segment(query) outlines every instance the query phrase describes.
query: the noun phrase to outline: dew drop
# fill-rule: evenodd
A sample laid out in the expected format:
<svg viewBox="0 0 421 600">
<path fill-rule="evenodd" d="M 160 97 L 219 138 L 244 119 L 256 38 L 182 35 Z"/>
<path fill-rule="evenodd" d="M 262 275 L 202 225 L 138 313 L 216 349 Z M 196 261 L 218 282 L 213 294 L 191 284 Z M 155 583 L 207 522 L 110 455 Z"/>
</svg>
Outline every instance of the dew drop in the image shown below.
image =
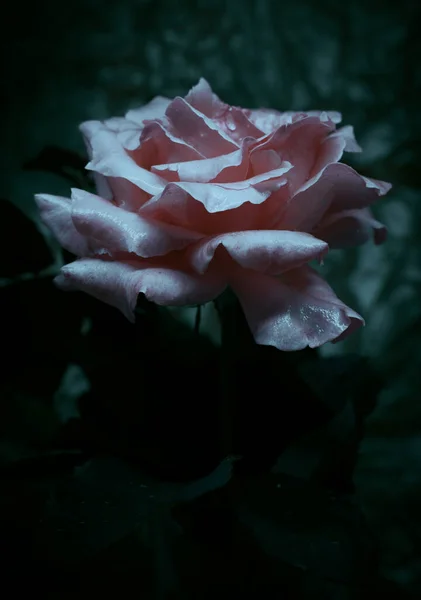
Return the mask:
<svg viewBox="0 0 421 600">
<path fill-rule="evenodd" d="M 226 120 L 227 126 L 230 131 L 234 131 L 236 128 L 236 124 L 233 117 L 231 113 L 228 113 Z"/>
</svg>

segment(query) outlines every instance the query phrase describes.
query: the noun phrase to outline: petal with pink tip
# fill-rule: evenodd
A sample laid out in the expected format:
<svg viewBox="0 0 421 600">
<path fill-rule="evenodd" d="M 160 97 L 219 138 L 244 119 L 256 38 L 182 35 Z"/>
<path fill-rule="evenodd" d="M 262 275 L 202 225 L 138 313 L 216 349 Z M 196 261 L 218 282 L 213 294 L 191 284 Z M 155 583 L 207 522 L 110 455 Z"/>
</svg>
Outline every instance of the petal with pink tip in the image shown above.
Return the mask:
<svg viewBox="0 0 421 600">
<path fill-rule="evenodd" d="M 289 125 L 308 117 L 315 117 L 321 121 L 326 122 L 331 121 L 334 125 L 342 121 L 342 115 L 336 111 L 324 111 L 312 110 L 303 112 L 289 111 L 281 112 L 276 110 L 264 109 L 253 109 L 245 111 L 249 119 L 255 126 L 266 134 L 274 133 L 279 127 Z"/>
<path fill-rule="evenodd" d="M 213 275 L 208 274 L 201 276 L 173 269 L 147 261 L 137 263 L 108 261 L 96 259 L 80 259 L 63 267 L 60 274 L 55 279 L 56 284 L 63 290 L 79 290 L 87 293 L 102 301 L 119 309 L 133 323 L 135 319 L 134 311 L 139 293 L 144 293 L 147 299 L 160 305 L 171 306 L 191 306 L 204 303 L 213 299 L 224 290 L 225 284 L 221 279 Z"/>
<path fill-rule="evenodd" d="M 303 191 L 311 186 L 316 181 L 327 166 L 339 162 L 343 155 L 346 145 L 346 140 L 341 136 L 328 135 L 320 144 L 315 153 L 314 162 L 309 174 L 307 181 L 298 189 L 296 193 Z"/>
<path fill-rule="evenodd" d="M 361 152 L 362 149 L 355 139 L 354 129 L 352 125 L 348 125 L 338 129 L 333 133 L 332 133 L 330 137 L 338 137 L 343 139 L 345 144 L 343 149 L 348 152 Z"/>
<path fill-rule="evenodd" d="M 388 193 L 392 186 L 390 183 L 362 176 L 349 166 L 341 163 L 336 164 L 328 167 L 328 175 L 335 181 L 334 190 L 334 195 L 331 206 L 332 210 L 341 210 L 367 207 L 377 200 L 379 196 L 382 196 Z"/>
<path fill-rule="evenodd" d="M 226 106 L 212 90 L 210 85 L 204 78 L 200 78 L 199 82 L 191 88 L 185 99 L 191 106 L 209 118 L 214 118 L 217 113 Z"/>
<path fill-rule="evenodd" d="M 167 108 L 171 101 L 170 99 L 162 96 L 157 96 L 148 103 L 138 108 L 129 110 L 125 116 L 126 119 L 135 123 L 141 126 L 143 125 L 145 120 L 157 119 L 163 117 Z"/>
<path fill-rule="evenodd" d="M 256 127 L 254 123 L 248 118 L 246 110 L 236 107 L 227 106 L 215 119 L 215 120 L 231 140 L 234 140 L 237 144 L 241 144 L 242 140 L 247 137 L 257 140 L 265 136 L 265 133 Z"/>
<path fill-rule="evenodd" d="M 166 111 L 166 115 L 174 130 L 179 136 L 204 156 L 207 158 L 211 158 L 232 152 L 239 147 L 235 144 L 214 121 L 195 109 L 182 98 L 178 97 L 171 102 Z"/>
<path fill-rule="evenodd" d="M 272 149 L 262 150 L 260 152 L 256 153 L 251 152 L 250 157 L 250 161 L 252 166 L 252 170 L 254 175 L 260 175 L 266 172 L 280 167 L 282 160 L 280 156 L 276 151 Z"/>
<path fill-rule="evenodd" d="M 85 168 L 95 171 L 107 177 L 122 178 L 129 181 L 142 190 L 151 195 L 156 194 L 161 192 L 165 185 L 165 181 L 156 175 L 137 165 L 135 161 L 130 157 L 118 140 L 116 134 L 110 130 L 102 123 L 98 121 L 90 121 L 82 124 L 80 128 L 85 137 L 87 138 L 92 149 L 92 159 Z"/>
<path fill-rule="evenodd" d="M 214 213 L 234 209 L 247 202 L 254 204 L 259 204 L 265 201 L 273 191 L 277 190 L 286 183 L 285 175 L 291 168 L 290 163 L 283 163 L 280 168 L 252 178 L 247 180 L 231 183 L 213 183 L 179 182 L 169 183 L 162 193 L 152 198 L 140 209 L 142 214 L 148 214 L 152 216 L 164 211 L 168 214 L 174 214 L 179 224 L 184 220 L 179 215 L 189 210 L 189 197 L 201 203 L 209 213 Z"/>
<path fill-rule="evenodd" d="M 323 122 L 319 119 L 315 117 L 306 117 L 288 126 L 281 126 L 271 135 L 262 140 L 260 144 L 253 148 L 252 155 L 257 154 L 262 151 L 273 150 L 277 152 L 283 159 L 291 163 L 294 167 L 288 177 L 288 182 L 291 192 L 294 193 L 312 176 L 319 153 L 320 147 L 331 131 L 334 126 L 331 122 Z"/>
<path fill-rule="evenodd" d="M 249 120 L 261 131 L 266 134 L 272 133 L 281 126 L 292 120 L 289 118 L 285 119 L 282 113 L 278 111 L 269 109 L 249 109 L 247 113 Z"/>
<path fill-rule="evenodd" d="M 129 150 L 135 150 L 139 145 L 139 141 L 142 130 L 142 126 L 125 118 L 119 117 L 114 117 L 104 121 L 104 125 L 111 131 L 116 134 L 116 137 L 123 147 Z"/>
<path fill-rule="evenodd" d="M 313 232 L 315 236 L 326 241 L 332 249 L 352 247 L 363 244 L 370 239 L 374 239 L 374 243 L 378 245 L 384 242 L 387 236 L 387 230 L 385 226 L 375 219 L 369 208 L 364 209 L 346 210 L 332 213 L 328 213 Z"/>
<path fill-rule="evenodd" d="M 102 197 L 108 200 L 112 200 L 114 193 L 110 186 L 109 180 L 103 175 L 94 171 L 93 170 L 92 175 L 97 193 Z M 93 154 L 93 150 L 90 141 L 90 137 L 91 137 L 89 128 L 86 129 L 86 133 L 84 132 L 84 128 L 81 129 L 82 134 L 88 154 L 89 158 L 92 159 Z"/>
<path fill-rule="evenodd" d="M 85 256 L 90 254 L 89 247 L 86 238 L 76 230 L 71 218 L 72 204 L 70 198 L 61 197 L 48 194 L 38 194 L 34 196 L 40 213 L 41 219 L 54 235 L 61 246 L 70 252 L 78 256 Z"/>
<path fill-rule="evenodd" d="M 248 150 L 249 144 L 246 140 L 241 148 L 229 154 L 206 159 L 165 164 L 152 166 L 152 170 L 167 180 L 173 181 L 196 182 L 201 183 L 216 182 L 220 183 L 225 182 L 236 181 L 246 177 L 249 164 L 249 157 Z"/>
<path fill-rule="evenodd" d="M 306 347 L 314 348 L 346 336 L 365 323 L 361 316 L 341 302 L 327 283 L 311 267 L 305 266 L 290 271 L 277 278 L 250 271 L 237 274 L 230 283 L 242 306 L 247 320 L 255 339 L 258 344 L 274 346 L 283 351 L 301 350 Z"/>
<path fill-rule="evenodd" d="M 314 177 L 301 187 L 295 196 L 291 198 L 279 221 L 279 227 L 287 229 L 298 229 L 311 232 L 318 224 L 329 208 L 334 211 L 365 208 L 371 204 L 381 195 L 387 193 L 391 186 L 385 182 L 380 182 L 363 177 L 350 167 L 342 163 L 337 163 L 328 165 Z"/>
<path fill-rule="evenodd" d="M 314 116 L 318 117 L 321 121 L 330 121 L 335 124 L 341 123 L 342 119 L 342 114 L 337 111 L 327 111 L 313 110 L 305 111 L 307 116 Z"/>
<path fill-rule="evenodd" d="M 257 231 L 241 231 L 219 235 L 200 242 L 191 248 L 190 255 L 191 264 L 197 272 L 202 273 L 206 271 L 212 260 L 217 261 L 216 251 L 219 247 L 223 247 L 232 259 L 245 269 L 252 269 L 266 274 L 275 275 L 300 266 L 314 259 L 320 259 L 328 252 L 328 244 L 304 232 L 259 230 Z"/>
<path fill-rule="evenodd" d="M 140 138 L 139 146 L 131 155 L 137 163 L 148 169 L 157 164 L 171 163 L 181 161 L 190 161 L 206 158 L 185 140 L 175 134 L 166 117 L 159 121 L 150 121 L 146 122 Z"/>
<path fill-rule="evenodd" d="M 106 248 L 110 256 L 119 252 L 129 252 L 144 258 L 163 255 L 175 250 L 181 249 L 202 237 L 200 234 L 175 226 L 144 218 L 138 214 L 127 211 L 83 190 L 72 189 L 72 217 L 74 225 L 79 233 L 88 238 L 90 247 L 94 253 L 100 248 Z"/>
<path fill-rule="evenodd" d="M 209 213 L 215 213 L 233 209 L 240 206 L 246 202 L 254 204 L 260 204 L 270 195 L 270 191 L 261 192 L 250 186 L 237 189 L 228 188 L 218 184 L 209 184 L 190 182 L 182 182 L 178 183 L 169 183 L 161 194 L 150 199 L 141 209 L 141 214 L 149 214 L 153 215 L 162 210 L 170 213 L 174 213 L 189 209 L 189 197 L 201 203 Z"/>
</svg>

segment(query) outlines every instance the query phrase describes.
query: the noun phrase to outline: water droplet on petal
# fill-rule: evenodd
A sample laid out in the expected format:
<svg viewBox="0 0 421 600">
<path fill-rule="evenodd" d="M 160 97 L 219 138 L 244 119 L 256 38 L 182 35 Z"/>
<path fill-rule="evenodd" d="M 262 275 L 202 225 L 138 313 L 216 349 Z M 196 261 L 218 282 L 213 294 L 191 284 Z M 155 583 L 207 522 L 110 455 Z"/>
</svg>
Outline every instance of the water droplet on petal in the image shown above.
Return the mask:
<svg viewBox="0 0 421 600">
<path fill-rule="evenodd" d="M 230 131 L 234 131 L 236 128 L 236 124 L 232 115 L 231 112 L 227 114 L 226 120 L 227 126 Z"/>
</svg>

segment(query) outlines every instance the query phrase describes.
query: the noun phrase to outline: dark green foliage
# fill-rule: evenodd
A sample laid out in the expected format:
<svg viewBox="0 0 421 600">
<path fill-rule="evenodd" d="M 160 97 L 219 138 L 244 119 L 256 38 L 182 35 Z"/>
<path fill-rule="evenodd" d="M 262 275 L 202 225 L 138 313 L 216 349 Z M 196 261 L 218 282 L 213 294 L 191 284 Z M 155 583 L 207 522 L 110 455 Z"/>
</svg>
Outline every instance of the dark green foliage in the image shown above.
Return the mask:
<svg viewBox="0 0 421 600">
<path fill-rule="evenodd" d="M 5 356 L 1 406 L 0 529 L 5 568 L 17 591 L 26 586 L 22 571 L 43 591 L 44 598 L 88 598 L 93 594 L 130 596 L 134 589 L 140 598 L 213 598 L 223 591 L 254 598 L 361 598 L 363 591 L 379 587 L 374 540 L 352 495 L 353 470 L 364 418 L 373 408 L 378 387 L 370 366 L 354 356 L 323 359 L 314 350 L 291 354 L 255 345 L 237 302 L 228 294 L 217 302 L 224 332 L 222 350 L 174 319 L 167 311 L 139 298 L 136 324 L 131 326 L 119 312 L 83 294 L 58 292 L 50 278 L 34 279 L 4 287 L 1 291 L 4 307 L 3 338 L 9 350 Z M 308 454 L 316 458 L 308 470 Z"/>
<path fill-rule="evenodd" d="M 420 345 L 420 149 L 419 3 L 409 0 L 389 4 L 375 0 L 296 2 L 201 0 L 110 0 L 106 3 L 76 0 L 70 3 L 10 3 L 4 16 L 2 36 L 2 197 L 14 199 L 0 204 L 0 280 L 14 280 L 0 289 L 2 355 L 0 414 L 0 540 L 3 596 L 37 595 L 54 600 L 91 597 L 212 599 L 226 593 L 229 597 L 339 599 L 373 597 L 394 600 L 420 596 Z M 329 255 L 324 269 L 338 296 L 366 317 L 367 326 L 338 347 L 343 356 L 326 358 L 311 350 L 288 355 L 253 345 L 238 310 L 223 353 L 161 311 L 141 301 L 136 326 L 132 326 L 116 311 L 80 294 L 65 294 L 55 289 L 51 277 L 30 280 L 21 275 L 43 272 L 53 261 L 47 243 L 24 213 L 34 216 L 34 192 L 67 193 L 69 185 L 92 190 L 92 180 L 82 167 L 88 161 L 77 126 L 81 121 L 119 115 L 159 94 L 182 95 L 202 76 L 207 78 L 217 93 L 230 104 L 287 109 L 327 108 L 343 111 L 344 124 L 353 124 L 364 153 L 344 157 L 363 174 L 392 181 L 394 190 L 373 209 L 389 228 L 389 240 L 380 250 L 370 247 Z M 132 491 L 131 480 L 147 486 Z M 165 498 L 151 498 L 159 487 Z M 370 525 L 360 519 L 361 505 Z M 66 263 L 74 258 L 63 251 Z"/>
</svg>

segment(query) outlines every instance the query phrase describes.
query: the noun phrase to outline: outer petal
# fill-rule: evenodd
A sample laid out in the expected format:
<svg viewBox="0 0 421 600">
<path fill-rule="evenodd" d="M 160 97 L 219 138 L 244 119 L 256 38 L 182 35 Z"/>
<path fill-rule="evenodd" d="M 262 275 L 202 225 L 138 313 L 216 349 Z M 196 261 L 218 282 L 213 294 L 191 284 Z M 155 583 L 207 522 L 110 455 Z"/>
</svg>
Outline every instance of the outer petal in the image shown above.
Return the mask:
<svg viewBox="0 0 421 600">
<path fill-rule="evenodd" d="M 370 205 L 380 196 L 388 192 L 391 186 L 385 182 L 379 182 L 362 176 L 349 166 L 341 163 L 328 164 L 321 172 L 302 186 L 295 196 L 290 199 L 285 211 L 279 221 L 279 226 L 286 229 L 298 229 L 311 232 L 318 224 L 328 209 L 335 211 L 364 208 Z"/>
<path fill-rule="evenodd" d="M 141 126 L 143 125 L 145 120 L 155 119 L 163 117 L 167 108 L 171 101 L 170 99 L 162 96 L 157 96 L 145 105 L 138 108 L 130 110 L 126 113 L 125 118 Z"/>
<path fill-rule="evenodd" d="M 161 192 L 165 185 L 165 181 L 156 175 L 137 165 L 135 161 L 130 157 L 118 140 L 117 135 L 106 127 L 104 124 L 98 121 L 84 122 L 80 127 L 81 131 L 88 140 L 92 148 L 92 159 L 85 168 L 98 172 L 108 177 L 122 178 L 129 181 L 142 190 L 151 195 L 156 194 Z"/>
<path fill-rule="evenodd" d="M 357 142 L 355 138 L 354 130 L 353 126 L 349 125 L 338 129 L 336 132 L 332 133 L 330 137 L 338 137 L 343 139 L 345 144 L 343 149 L 348 152 L 361 152 L 362 149 Z"/>
<path fill-rule="evenodd" d="M 219 235 L 203 241 L 192 247 L 190 256 L 191 264 L 200 273 L 204 273 L 213 259 L 218 248 L 223 246 L 231 258 L 244 268 L 251 269 L 267 274 L 275 275 L 297 267 L 313 259 L 321 259 L 328 250 L 328 244 L 306 233 L 286 231 L 260 231 L 241 231 Z"/>
<path fill-rule="evenodd" d="M 180 249 L 201 238 L 200 234 L 177 227 L 145 218 L 136 213 L 127 211 L 83 190 L 72 189 L 72 217 L 74 225 L 79 233 L 87 238 L 92 252 L 97 252 L 99 248 L 104 248 L 112 255 L 118 252 L 127 252 L 136 254 L 141 257 L 146 258 L 167 254 L 171 251 Z"/>
<path fill-rule="evenodd" d="M 327 173 L 335 182 L 335 191 L 331 206 L 333 210 L 341 210 L 357 208 L 364 208 L 372 204 L 380 196 L 386 195 L 392 186 L 390 183 L 362 176 L 349 166 L 342 164 L 328 166 Z"/>
<path fill-rule="evenodd" d="M 343 136 L 337 136 L 333 134 L 328 136 L 322 141 L 315 154 L 313 165 L 309 173 L 309 176 L 302 186 L 295 192 L 298 193 L 311 187 L 312 184 L 317 182 L 319 178 L 327 166 L 337 163 L 342 158 L 347 142 Z"/>
<path fill-rule="evenodd" d="M 151 263 L 147 261 L 140 263 L 128 263 L 105 261 L 94 259 L 81 259 L 63 267 L 60 274 L 56 277 L 55 282 L 61 289 L 83 291 L 106 303 L 116 307 L 132 322 L 134 322 L 134 311 L 139 293 L 144 293 L 148 299 L 160 305 L 182 306 L 201 304 L 211 300 L 221 293 L 225 287 L 224 283 L 216 277 L 209 274 L 202 276 L 191 274 Z"/>
<path fill-rule="evenodd" d="M 139 146 L 139 141 L 142 130 L 142 126 L 128 119 L 120 117 L 114 117 L 103 121 L 106 128 L 115 133 L 118 140 L 125 149 L 134 150 Z"/>
<path fill-rule="evenodd" d="M 375 190 L 376 196 L 382 196 L 388 193 L 392 187 L 391 183 L 371 178 L 362 177 L 366 184 L 367 188 Z"/>
<path fill-rule="evenodd" d="M 77 231 L 71 219 L 72 204 L 71 199 L 47 194 L 36 194 L 35 199 L 40 212 L 41 219 L 48 227 L 63 248 L 78 256 L 85 256 L 90 254 L 90 250 L 86 238 Z"/>
<path fill-rule="evenodd" d="M 364 323 L 362 318 L 339 300 L 326 282 L 313 270 L 306 266 L 291 271 L 277 278 L 250 271 L 240 273 L 230 282 L 239 299 L 252 332 L 258 344 L 271 345 L 286 351 L 299 350 L 308 346 L 312 348 L 320 346 L 329 341 L 339 340 Z"/>
<path fill-rule="evenodd" d="M 110 185 L 109 180 L 103 175 L 94 171 L 92 175 L 95 185 L 96 190 L 100 196 L 109 200 L 113 200 L 113 195 L 114 193 Z M 85 134 L 84 129 L 85 129 L 82 125 L 79 129 L 81 130 L 89 158 L 92 159 L 93 154 L 93 150 L 90 141 L 91 136 L 87 127 Z"/>
<path fill-rule="evenodd" d="M 366 209 L 347 210 L 328 214 L 314 231 L 314 235 L 326 241 L 331 248 L 345 248 L 360 245 L 373 238 L 376 245 L 383 243 L 387 236 L 387 229 L 383 224 L 376 220 L 370 210 Z"/>
</svg>

